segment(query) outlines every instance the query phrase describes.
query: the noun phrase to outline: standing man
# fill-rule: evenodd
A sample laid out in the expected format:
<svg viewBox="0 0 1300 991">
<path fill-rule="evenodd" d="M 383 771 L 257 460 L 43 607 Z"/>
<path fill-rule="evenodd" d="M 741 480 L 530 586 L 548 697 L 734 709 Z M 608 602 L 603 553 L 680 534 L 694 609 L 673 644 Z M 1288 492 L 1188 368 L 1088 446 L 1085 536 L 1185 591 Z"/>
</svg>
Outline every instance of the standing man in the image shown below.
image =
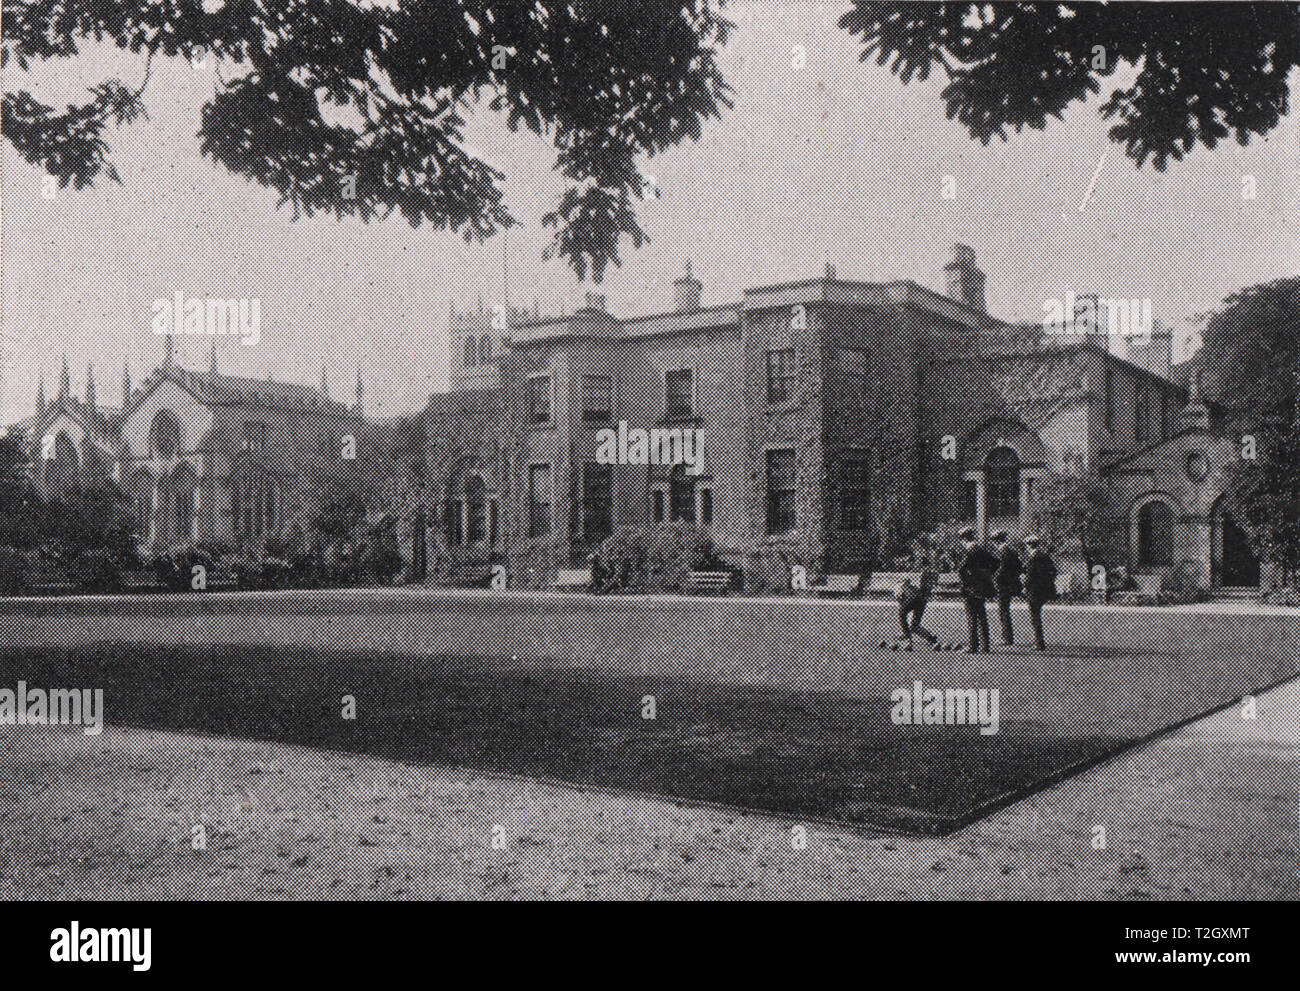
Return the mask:
<svg viewBox="0 0 1300 991">
<path fill-rule="evenodd" d="M 994 575 L 994 580 L 997 592 L 999 614 L 1003 645 L 1013 645 L 1014 635 L 1010 608 L 1012 598 L 1021 593 L 1021 578 L 1023 571 L 1023 566 L 1020 556 L 1008 540 L 1008 533 L 1004 530 L 998 530 L 991 534 L 999 562 Z"/>
<path fill-rule="evenodd" d="M 998 560 L 989 548 L 977 541 L 974 527 L 964 527 L 959 534 L 965 551 L 963 560 L 958 570 L 969 627 L 969 646 L 967 652 L 973 654 L 990 653 L 989 638 L 989 626 L 986 608 L 986 600 L 997 595 L 993 575 L 998 566 Z"/>
<path fill-rule="evenodd" d="M 1046 651 L 1042 622 L 1042 608 L 1046 602 L 1055 600 L 1058 595 L 1055 582 L 1057 575 L 1057 567 L 1049 555 L 1040 548 L 1040 539 L 1036 535 L 1025 538 L 1025 543 L 1030 552 L 1025 567 L 1025 592 L 1038 651 Z"/>
</svg>

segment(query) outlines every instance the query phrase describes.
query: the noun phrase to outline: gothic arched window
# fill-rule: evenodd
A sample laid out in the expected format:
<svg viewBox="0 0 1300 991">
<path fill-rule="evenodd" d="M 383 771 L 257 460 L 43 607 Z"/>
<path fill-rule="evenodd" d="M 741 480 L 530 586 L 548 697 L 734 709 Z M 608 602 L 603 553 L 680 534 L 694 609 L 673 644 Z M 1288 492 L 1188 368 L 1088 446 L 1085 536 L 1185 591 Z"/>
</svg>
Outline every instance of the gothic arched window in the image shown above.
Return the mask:
<svg viewBox="0 0 1300 991">
<path fill-rule="evenodd" d="M 175 414 L 169 410 L 161 410 L 153 417 L 149 435 L 149 452 L 151 457 L 168 459 L 176 456 L 180 449 L 181 441 L 181 429 Z"/>
<path fill-rule="evenodd" d="M 74 443 L 66 432 L 60 431 L 55 438 L 51 459 L 47 462 L 46 473 L 47 480 L 50 484 L 61 487 L 70 487 L 77 483 L 80 473 L 80 456 Z"/>
</svg>

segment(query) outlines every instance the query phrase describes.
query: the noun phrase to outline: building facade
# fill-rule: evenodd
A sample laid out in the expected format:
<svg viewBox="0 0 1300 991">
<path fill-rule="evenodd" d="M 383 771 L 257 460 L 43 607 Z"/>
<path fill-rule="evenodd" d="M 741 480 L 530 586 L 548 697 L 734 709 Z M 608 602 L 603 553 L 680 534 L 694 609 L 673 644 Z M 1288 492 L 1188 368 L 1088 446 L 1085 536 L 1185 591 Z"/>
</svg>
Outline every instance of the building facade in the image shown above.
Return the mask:
<svg viewBox="0 0 1300 991">
<path fill-rule="evenodd" d="M 434 396 L 423 417 L 430 440 L 428 503 L 432 548 L 508 561 L 517 575 L 579 564 L 615 527 L 684 519 L 704 527 L 722 558 L 747 570 L 800 563 L 820 572 L 865 571 L 884 549 L 955 520 L 1023 535 L 1032 525 L 1035 502 L 1048 479 L 1077 474 L 1101 478 L 1113 497 L 1113 536 L 1106 559 L 1147 571 L 1188 566 L 1204 585 L 1257 584 L 1259 569 L 1229 498 L 1231 460 L 1237 456 L 1223 413 L 1189 392 L 1186 373 L 1156 353 L 1162 341 L 1138 345 L 1129 361 L 1111 352 L 1108 335 L 1086 326 L 1067 335 L 996 321 L 984 309 L 984 278 L 970 249 L 959 245 L 945 270 L 946 296 L 910 281 L 876 284 L 840 280 L 829 267 L 821 278 L 754 288 L 729 305 L 702 307 L 702 285 L 689 270 L 675 282 L 672 309 L 647 317 L 617 318 L 597 295 L 571 314 L 553 319 L 515 310 L 454 315 L 450 332 L 455 368 L 451 392 Z M 696 431 L 704 449 L 698 466 L 607 462 L 600 449 L 610 431 Z"/>
</svg>

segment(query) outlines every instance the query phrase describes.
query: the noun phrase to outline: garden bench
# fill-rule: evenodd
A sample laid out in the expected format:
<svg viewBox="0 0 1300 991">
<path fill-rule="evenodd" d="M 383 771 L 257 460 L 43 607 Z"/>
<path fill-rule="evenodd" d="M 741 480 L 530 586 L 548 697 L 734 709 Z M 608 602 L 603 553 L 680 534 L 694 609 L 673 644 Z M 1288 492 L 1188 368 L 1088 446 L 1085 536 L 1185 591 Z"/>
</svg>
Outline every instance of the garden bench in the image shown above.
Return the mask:
<svg viewBox="0 0 1300 991">
<path fill-rule="evenodd" d="M 735 582 L 731 571 L 693 571 L 688 572 L 686 583 L 687 591 L 694 593 L 719 594 L 730 590 Z"/>
<path fill-rule="evenodd" d="M 560 569 L 555 586 L 556 590 L 578 590 L 585 591 L 589 589 L 591 582 L 591 572 L 586 569 Z"/>
<path fill-rule="evenodd" d="M 810 587 L 810 591 L 818 595 L 830 596 L 837 595 L 857 595 L 861 588 L 861 575 L 855 574 L 827 574 L 822 584 Z"/>
</svg>

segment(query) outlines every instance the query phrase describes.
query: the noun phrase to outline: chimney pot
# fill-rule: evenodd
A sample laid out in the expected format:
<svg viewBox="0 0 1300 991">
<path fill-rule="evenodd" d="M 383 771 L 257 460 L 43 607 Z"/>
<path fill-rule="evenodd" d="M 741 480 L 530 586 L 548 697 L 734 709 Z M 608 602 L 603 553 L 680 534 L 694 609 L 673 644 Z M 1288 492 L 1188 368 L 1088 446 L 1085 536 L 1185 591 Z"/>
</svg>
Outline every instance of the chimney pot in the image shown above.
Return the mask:
<svg viewBox="0 0 1300 991">
<path fill-rule="evenodd" d="M 701 304 L 702 284 L 692 276 L 691 265 L 688 260 L 685 265 L 685 274 L 674 281 L 673 302 L 677 312 L 688 312 L 700 309 Z"/>
</svg>

